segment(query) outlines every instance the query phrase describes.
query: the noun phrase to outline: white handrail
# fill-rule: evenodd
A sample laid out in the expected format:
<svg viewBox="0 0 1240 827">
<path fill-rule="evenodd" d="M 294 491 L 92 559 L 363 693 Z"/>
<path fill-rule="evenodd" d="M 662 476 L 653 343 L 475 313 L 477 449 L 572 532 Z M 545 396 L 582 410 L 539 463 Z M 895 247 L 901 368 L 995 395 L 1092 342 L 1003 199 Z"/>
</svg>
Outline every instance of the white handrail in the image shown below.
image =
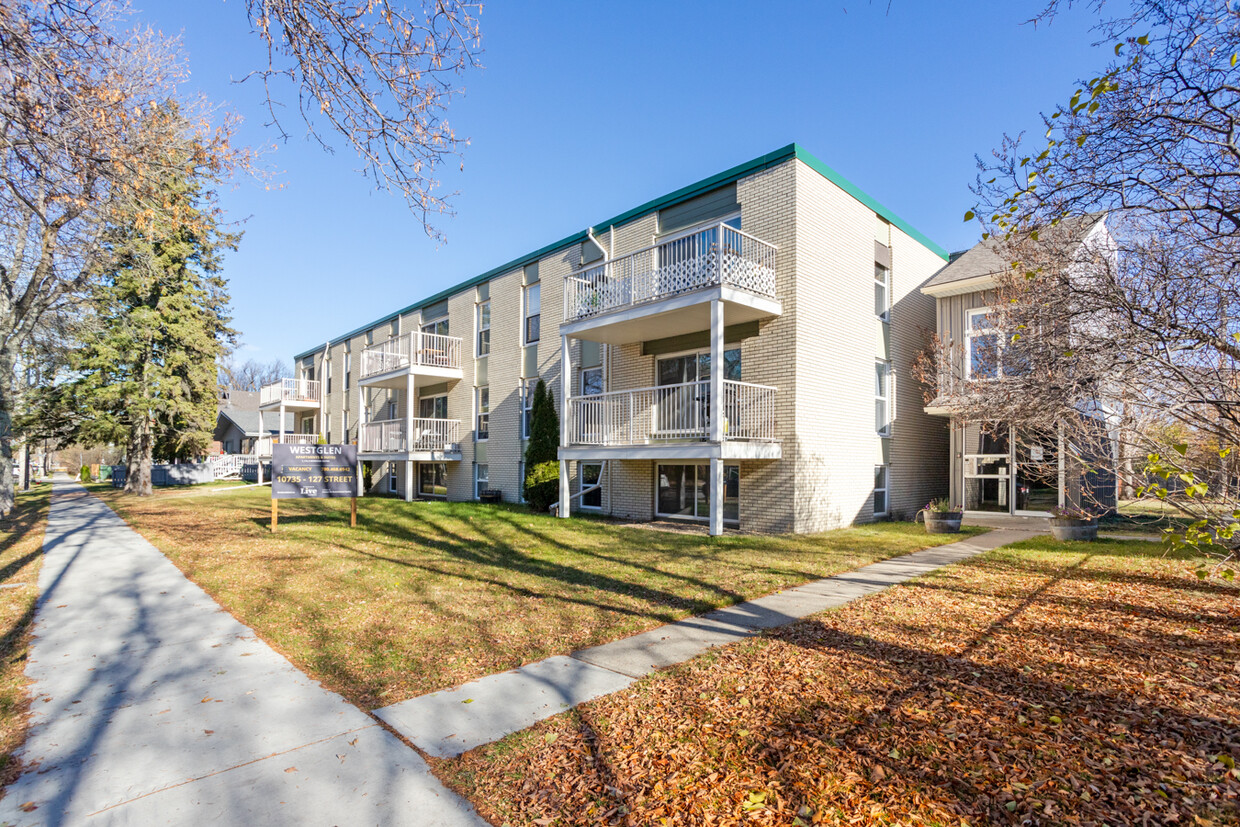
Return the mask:
<svg viewBox="0 0 1240 827">
<path fill-rule="evenodd" d="M 381 420 L 364 424 L 359 434 L 359 450 L 363 453 L 404 453 L 434 451 L 451 452 L 459 449 L 461 420 L 425 418 L 414 418 L 413 422 L 413 440 L 407 439 L 407 421 L 403 419 Z"/>
<path fill-rule="evenodd" d="M 313 402 L 317 403 L 321 401 L 321 383 L 317 380 L 294 378 L 284 378 L 264 386 L 260 390 L 260 406 L 282 402 Z"/>
<path fill-rule="evenodd" d="M 705 228 L 697 228 L 668 236 L 651 245 L 614 259 L 607 259 L 578 269 L 565 277 L 564 312 L 566 320 L 577 320 L 619 308 L 656 300 L 709 286 L 725 285 L 771 298 L 775 296 L 775 268 L 777 247 L 720 221 Z"/>
<path fill-rule="evenodd" d="M 710 439 L 710 381 L 700 381 L 609 392 L 588 396 L 570 397 L 568 431 L 569 444 L 606 446 L 637 445 L 670 440 L 704 441 Z M 723 428 L 725 440 L 776 441 L 775 401 L 777 388 L 730 380 L 723 381 Z"/>
<path fill-rule="evenodd" d="M 455 369 L 461 369 L 462 338 L 417 331 L 403 334 L 363 349 L 360 375 L 364 377 L 417 366 Z"/>
</svg>

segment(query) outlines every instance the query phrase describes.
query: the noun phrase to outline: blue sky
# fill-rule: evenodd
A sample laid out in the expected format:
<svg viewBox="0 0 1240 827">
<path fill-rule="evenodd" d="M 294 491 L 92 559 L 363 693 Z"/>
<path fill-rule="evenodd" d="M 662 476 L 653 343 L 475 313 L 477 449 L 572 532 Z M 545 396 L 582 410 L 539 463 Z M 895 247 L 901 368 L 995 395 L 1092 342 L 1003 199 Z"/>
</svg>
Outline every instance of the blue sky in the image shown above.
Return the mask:
<svg viewBox="0 0 1240 827">
<path fill-rule="evenodd" d="M 266 124 L 259 85 L 234 83 L 264 61 L 262 45 L 248 31 L 243 0 L 135 0 L 138 21 L 181 36 L 192 75 L 188 85 L 243 116 L 242 141 L 275 147 L 265 159 L 278 173 L 270 189 L 245 179 L 223 193 L 220 203 L 245 232 L 240 248 L 226 259 L 235 326 L 245 342 L 238 358 L 283 359 L 628 208 L 795 141 L 945 248 L 961 249 L 976 241 L 976 229 L 960 221 L 970 202 L 976 155 L 987 155 L 1006 131 L 1040 130 L 1037 113 L 1070 96 L 1076 79 L 1096 74 L 1111 52 L 1091 46 L 1090 17 L 1079 9 L 1037 28 L 1022 24 L 1042 2 L 833 0 L 826 2 L 491 2 L 482 13 L 484 67 L 461 78 L 467 94 L 453 103 L 448 120 L 470 142 L 462 171 L 444 170 L 444 190 L 455 191 L 456 216 L 437 219 L 448 243 L 429 239 L 398 197 L 372 190 L 342 138 L 333 156 L 308 139 L 294 113 L 285 120 L 293 139 L 283 144 Z"/>
</svg>

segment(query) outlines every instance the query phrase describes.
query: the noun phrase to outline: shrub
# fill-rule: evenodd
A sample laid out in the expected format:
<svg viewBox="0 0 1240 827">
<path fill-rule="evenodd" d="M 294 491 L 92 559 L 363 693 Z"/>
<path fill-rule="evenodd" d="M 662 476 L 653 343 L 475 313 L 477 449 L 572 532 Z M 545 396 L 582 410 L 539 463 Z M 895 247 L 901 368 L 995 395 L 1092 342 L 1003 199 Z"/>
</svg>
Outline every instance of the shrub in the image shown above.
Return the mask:
<svg viewBox="0 0 1240 827">
<path fill-rule="evenodd" d="M 924 510 L 931 513 L 940 514 L 959 513 L 962 509 L 958 506 L 953 506 L 948 498 L 941 498 L 930 501 L 925 507 Z"/>
<path fill-rule="evenodd" d="M 92 482 L 92 478 L 89 465 L 82 465 L 79 474 L 79 478 L 82 483 L 87 483 Z"/>
<path fill-rule="evenodd" d="M 526 473 L 524 495 L 527 503 L 532 510 L 545 513 L 551 504 L 557 501 L 559 497 L 559 462 L 544 462 L 528 468 Z"/>
</svg>

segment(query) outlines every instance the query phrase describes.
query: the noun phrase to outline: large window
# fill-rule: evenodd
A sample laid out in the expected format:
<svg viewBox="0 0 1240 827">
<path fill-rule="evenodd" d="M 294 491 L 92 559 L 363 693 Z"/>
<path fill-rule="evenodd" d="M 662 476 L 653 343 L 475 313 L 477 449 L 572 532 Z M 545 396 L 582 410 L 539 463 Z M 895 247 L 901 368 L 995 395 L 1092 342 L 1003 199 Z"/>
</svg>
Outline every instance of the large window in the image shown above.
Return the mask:
<svg viewBox="0 0 1240 827">
<path fill-rule="evenodd" d="M 657 476 L 656 513 L 660 516 L 699 520 L 709 520 L 709 464 L 696 465 L 657 465 Z M 725 522 L 737 522 L 739 517 L 739 466 L 725 465 L 723 469 L 724 485 L 723 518 Z"/>
<path fill-rule="evenodd" d="M 875 402 L 876 432 L 884 437 L 890 435 L 891 427 L 891 370 L 890 363 L 885 361 L 875 361 Z"/>
<path fill-rule="evenodd" d="M 485 440 L 489 438 L 489 387 L 484 386 L 476 389 L 477 403 L 476 436 L 476 440 Z"/>
<path fill-rule="evenodd" d="M 522 412 L 521 434 L 523 439 L 528 439 L 530 436 L 530 426 L 532 415 L 534 393 L 539 380 L 536 378 L 523 380 L 521 388 Z"/>
<path fill-rule="evenodd" d="M 875 470 L 873 497 L 873 514 L 877 517 L 887 515 L 889 511 L 888 488 L 888 465 L 876 465 Z"/>
<path fill-rule="evenodd" d="M 875 313 L 878 318 L 884 321 L 889 321 L 890 299 L 890 277 L 889 270 L 885 267 L 876 263 L 874 272 L 875 286 Z"/>
<path fill-rule="evenodd" d="M 489 488 L 489 466 L 486 464 L 477 464 L 475 467 L 475 498 L 481 498 L 483 492 Z"/>
<path fill-rule="evenodd" d="M 602 468 L 602 463 L 582 463 L 578 465 L 579 471 L 578 477 L 579 483 L 578 489 L 580 508 L 598 511 L 602 508 L 602 490 L 601 486 Z"/>
<path fill-rule="evenodd" d="M 965 367 L 967 378 L 971 380 L 996 379 L 1001 377 L 1002 339 L 989 316 L 989 308 L 968 311 L 966 317 L 966 336 L 967 350 Z"/>
<path fill-rule="evenodd" d="M 437 497 L 441 498 L 447 496 L 447 463 L 418 463 L 419 481 L 419 495 L 425 497 Z"/>
<path fill-rule="evenodd" d="M 524 335 L 526 344 L 537 342 L 540 337 L 540 284 L 536 283 L 524 287 L 524 302 L 525 314 Z"/>
<path fill-rule="evenodd" d="M 490 354 L 491 305 L 489 300 L 477 304 L 477 342 L 476 355 L 480 357 Z"/>
<path fill-rule="evenodd" d="M 423 397 L 419 400 L 419 418 L 426 419 L 447 419 L 448 398 L 446 394 Z"/>
<path fill-rule="evenodd" d="M 398 418 L 398 401 L 394 399 L 388 402 L 388 414 L 387 419 L 390 421 Z"/>
</svg>

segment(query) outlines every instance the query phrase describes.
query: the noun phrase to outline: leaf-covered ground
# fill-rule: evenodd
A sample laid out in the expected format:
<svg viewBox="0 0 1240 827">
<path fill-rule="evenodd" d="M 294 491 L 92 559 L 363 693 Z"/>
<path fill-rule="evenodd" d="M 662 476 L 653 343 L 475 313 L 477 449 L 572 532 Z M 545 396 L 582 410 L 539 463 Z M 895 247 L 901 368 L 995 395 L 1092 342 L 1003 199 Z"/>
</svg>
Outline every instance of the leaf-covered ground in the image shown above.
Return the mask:
<svg viewBox="0 0 1240 827">
<path fill-rule="evenodd" d="M 437 762 L 437 771 L 498 825 L 1121 824 L 1240 824 L 1240 591 L 1227 583 L 1198 581 L 1191 560 L 1161 558 L 1157 544 L 1108 541 L 1082 545 L 1035 540 L 942 571 L 751 641 L 724 648 L 452 761 Z"/>
<path fill-rule="evenodd" d="M 29 643 L 29 632 L 38 595 L 37 580 L 42 561 L 43 543 L 51 484 L 33 485 L 29 492 L 18 492 L 15 507 L 6 520 L 0 521 L 0 584 L 5 588 L 0 588 L 0 787 L 5 787 L 15 780 L 21 768 L 12 755 L 25 741 L 27 730 L 27 712 L 29 708 L 28 681 L 24 673 Z"/>
<path fill-rule="evenodd" d="M 918 549 L 959 539 L 950 535 L 926 535 L 921 525 L 885 523 L 807 536 L 705 536 L 638 529 L 599 520 L 561 520 L 518 507 L 444 502 L 412 502 L 375 497 L 359 499 L 359 528 L 348 528 L 348 502 L 320 500 L 282 501 L 278 532 L 269 532 L 270 489 L 210 494 L 198 489 L 159 489 L 153 498 L 131 498 L 105 485 L 91 488 L 223 606 L 310 675 L 367 710 L 555 655 L 612 640 L 681 618 Z"/>
</svg>

